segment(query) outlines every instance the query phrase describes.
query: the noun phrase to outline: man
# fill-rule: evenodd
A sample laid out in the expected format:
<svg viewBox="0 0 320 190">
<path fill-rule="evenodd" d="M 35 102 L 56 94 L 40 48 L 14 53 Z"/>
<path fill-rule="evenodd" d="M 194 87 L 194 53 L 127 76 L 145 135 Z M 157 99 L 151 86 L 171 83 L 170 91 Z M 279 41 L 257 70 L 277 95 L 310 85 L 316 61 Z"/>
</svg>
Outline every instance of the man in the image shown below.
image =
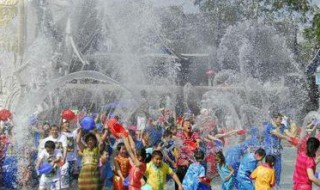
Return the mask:
<svg viewBox="0 0 320 190">
<path fill-rule="evenodd" d="M 238 170 L 237 179 L 239 189 L 244 190 L 254 190 L 254 186 L 250 177 L 251 174 L 257 166 L 259 161 L 260 161 L 265 157 L 266 153 L 264 149 L 260 148 L 253 153 L 249 153 L 245 155 L 244 156 L 241 160 L 240 165 Z"/>
<path fill-rule="evenodd" d="M 283 115 L 280 113 L 275 112 L 270 116 L 272 117 L 271 122 L 269 122 L 265 123 L 264 128 L 264 145 L 266 149 L 267 154 L 271 154 L 275 156 L 276 159 L 274 168 L 276 172 L 276 185 L 278 188 L 280 184 L 281 168 L 281 154 L 283 147 L 282 149 L 281 140 L 283 139 L 287 140 L 291 135 L 287 127 L 283 124 L 282 125 Z"/>
</svg>

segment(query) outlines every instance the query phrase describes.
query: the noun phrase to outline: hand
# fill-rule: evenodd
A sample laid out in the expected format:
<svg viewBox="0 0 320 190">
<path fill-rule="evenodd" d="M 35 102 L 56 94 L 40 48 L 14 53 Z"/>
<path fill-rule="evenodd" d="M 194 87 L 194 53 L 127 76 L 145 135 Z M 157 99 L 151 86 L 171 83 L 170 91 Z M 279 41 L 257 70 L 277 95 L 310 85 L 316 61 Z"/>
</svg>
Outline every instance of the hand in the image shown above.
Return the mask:
<svg viewBox="0 0 320 190">
<path fill-rule="evenodd" d="M 180 190 L 183 190 L 182 184 L 181 186 L 180 184 L 178 189 Z"/>
</svg>

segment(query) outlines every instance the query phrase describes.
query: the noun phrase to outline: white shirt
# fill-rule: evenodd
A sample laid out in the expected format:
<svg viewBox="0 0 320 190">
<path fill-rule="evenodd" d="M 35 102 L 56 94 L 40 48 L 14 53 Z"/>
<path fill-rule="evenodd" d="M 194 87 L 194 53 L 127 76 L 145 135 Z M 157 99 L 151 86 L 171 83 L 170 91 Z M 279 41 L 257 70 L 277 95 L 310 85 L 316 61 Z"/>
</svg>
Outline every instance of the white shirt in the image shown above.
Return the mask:
<svg viewBox="0 0 320 190">
<path fill-rule="evenodd" d="M 65 137 L 67 141 L 67 161 L 73 161 L 77 160 L 77 154 L 76 137 L 76 133 L 77 135 L 76 131 L 72 132 L 62 132 L 61 135 Z"/>
</svg>

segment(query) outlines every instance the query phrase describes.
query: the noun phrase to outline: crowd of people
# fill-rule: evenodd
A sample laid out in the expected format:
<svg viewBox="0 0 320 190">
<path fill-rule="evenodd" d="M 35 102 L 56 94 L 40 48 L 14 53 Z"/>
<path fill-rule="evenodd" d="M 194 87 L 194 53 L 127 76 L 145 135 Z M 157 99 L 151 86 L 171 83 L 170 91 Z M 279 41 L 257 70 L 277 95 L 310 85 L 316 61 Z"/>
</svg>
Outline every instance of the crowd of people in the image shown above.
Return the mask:
<svg viewBox="0 0 320 190">
<path fill-rule="evenodd" d="M 103 113 L 78 113 L 72 118 L 61 115 L 61 121 L 59 125 L 38 121 L 32 122 L 34 147 L 38 147 L 30 155 L 27 166 L 23 168 L 22 176 L 15 178 L 16 173 L 8 171 L 5 162 L 12 157 L 10 134 L 13 124 L 11 120 L 2 121 L 0 148 L 0 187 L 11 188 L 36 188 L 40 190 L 49 189 L 72 189 L 77 188 L 81 190 L 100 189 L 111 190 L 160 190 L 169 189 L 168 182 L 173 181 L 175 185 L 169 188 L 182 190 L 198 190 L 211 189 L 212 178 L 221 177 L 221 190 L 229 190 L 233 189 L 242 190 L 266 190 L 274 188 L 280 188 L 282 161 L 282 140 L 287 141 L 297 148 L 297 158 L 293 176 L 294 190 L 312 189 L 312 183 L 320 187 L 320 181 L 316 174 L 316 165 L 320 160 L 320 158 L 316 157 L 319 144 L 318 136 L 314 132 L 319 122 L 315 119 L 309 122 L 306 135 L 302 138 L 298 138 L 298 131 L 293 122 L 284 122 L 282 113 L 273 113 L 269 122 L 265 122 L 261 127 L 252 127 L 244 130 L 234 126 L 226 128 L 219 126 L 218 118 L 207 110 L 196 116 L 189 113 L 178 119 L 171 111 L 162 111 L 160 117 L 154 118 L 146 118 L 145 123 L 137 122 L 127 123 L 121 121 L 121 117 Z M 238 141 L 232 143 L 230 139 Z"/>
</svg>

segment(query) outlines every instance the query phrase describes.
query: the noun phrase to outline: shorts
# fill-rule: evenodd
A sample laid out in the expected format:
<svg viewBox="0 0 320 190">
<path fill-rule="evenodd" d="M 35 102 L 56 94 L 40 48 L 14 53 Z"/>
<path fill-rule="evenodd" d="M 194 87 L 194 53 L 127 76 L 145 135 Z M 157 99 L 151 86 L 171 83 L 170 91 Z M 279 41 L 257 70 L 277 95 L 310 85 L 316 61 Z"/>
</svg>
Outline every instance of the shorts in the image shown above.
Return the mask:
<svg viewBox="0 0 320 190">
<path fill-rule="evenodd" d="M 45 175 L 41 175 L 39 183 L 39 189 L 56 190 L 57 190 L 61 189 L 60 178 L 47 178 Z"/>
<path fill-rule="evenodd" d="M 73 174 L 72 175 L 73 170 L 73 166 L 74 166 L 73 162 L 68 162 L 68 161 L 61 167 L 60 171 L 61 169 L 61 188 L 65 189 L 68 188 L 69 188 L 72 178 Z"/>
</svg>

